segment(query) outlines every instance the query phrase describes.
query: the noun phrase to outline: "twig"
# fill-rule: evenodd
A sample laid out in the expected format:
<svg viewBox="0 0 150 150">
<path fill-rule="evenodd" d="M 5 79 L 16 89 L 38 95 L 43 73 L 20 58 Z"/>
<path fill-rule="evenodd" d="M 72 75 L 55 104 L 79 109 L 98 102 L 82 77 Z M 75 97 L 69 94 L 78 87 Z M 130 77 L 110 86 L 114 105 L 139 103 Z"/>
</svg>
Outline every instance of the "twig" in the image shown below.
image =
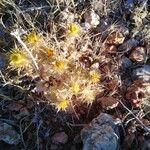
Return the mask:
<svg viewBox="0 0 150 150">
<path fill-rule="evenodd" d="M 40 122 L 40 124 L 38 126 L 36 134 L 37 136 L 37 150 L 40 150 L 40 146 L 39 137 L 39 130 L 42 124 L 42 122 Z"/>
<path fill-rule="evenodd" d="M 0 118 L 0 121 L 4 122 L 10 125 L 17 127 L 20 127 L 12 120 L 7 119 L 3 118 Z"/>
<path fill-rule="evenodd" d="M 7 83 L 5 78 L 4 75 L 3 76 L 1 69 L 0 71 L 0 75 L 2 78 L 4 83 L 6 84 Z"/>
<path fill-rule="evenodd" d="M 132 115 L 134 116 L 132 117 L 136 117 L 135 118 L 145 129 L 147 131 L 150 133 L 150 128 L 146 127 L 143 123 L 137 116 L 133 114 L 133 112 L 126 107 L 123 103 L 124 102 L 119 101 L 122 106 Z"/>
<path fill-rule="evenodd" d="M 36 9 L 36 11 L 44 9 L 47 9 L 51 7 L 49 6 L 42 6 L 38 7 L 31 7 L 21 11 L 24 12 L 29 12 L 27 11 L 31 12 L 29 11 L 35 11 Z"/>
<path fill-rule="evenodd" d="M 24 140 L 22 128 L 21 125 L 22 127 L 22 122 L 27 116 L 23 118 L 20 120 L 19 126 L 21 138 L 24 148 L 26 149 L 26 145 Z"/>
<path fill-rule="evenodd" d="M 28 128 L 32 125 L 32 122 L 28 123 L 30 124 L 21 132 L 24 134 Z"/>
<path fill-rule="evenodd" d="M 10 101 L 12 101 L 14 100 L 5 95 L 0 93 L 0 97 L 3 97 Z"/>
<path fill-rule="evenodd" d="M 91 103 L 87 113 L 86 118 L 88 118 L 91 110 L 92 105 Z"/>
<path fill-rule="evenodd" d="M 76 114 L 76 110 L 75 110 L 73 105 L 71 101 L 71 106 L 74 112 L 77 119 L 80 120 L 80 119 L 77 113 Z"/>
<path fill-rule="evenodd" d="M 67 123 L 67 125 L 74 127 L 84 127 L 88 125 L 89 124 L 77 124 Z"/>
<path fill-rule="evenodd" d="M 146 7 L 148 0 L 146 0 L 143 4 L 140 11 L 141 13 L 145 7 L 146 9 Z"/>
<path fill-rule="evenodd" d="M 32 60 L 34 65 L 35 65 L 36 69 L 39 70 L 39 68 L 37 63 L 35 59 L 30 51 L 26 45 L 22 40 L 20 37 L 19 32 L 17 29 L 16 32 L 12 32 L 9 34 L 13 35 L 24 48 L 30 56 Z"/>
</svg>

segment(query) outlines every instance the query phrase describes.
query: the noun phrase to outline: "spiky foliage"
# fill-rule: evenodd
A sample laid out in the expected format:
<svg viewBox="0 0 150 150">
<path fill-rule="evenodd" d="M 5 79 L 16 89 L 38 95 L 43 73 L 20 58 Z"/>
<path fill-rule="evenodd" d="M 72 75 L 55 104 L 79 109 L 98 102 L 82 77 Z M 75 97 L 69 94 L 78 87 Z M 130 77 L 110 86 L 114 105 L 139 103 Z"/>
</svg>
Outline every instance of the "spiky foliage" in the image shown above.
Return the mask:
<svg viewBox="0 0 150 150">
<path fill-rule="evenodd" d="M 49 33 L 45 33 L 41 32 L 35 30 L 35 28 L 20 38 L 21 38 L 23 45 L 19 45 L 22 49 L 26 47 L 29 50 L 38 66 L 38 69 L 31 65 L 30 64 L 30 69 L 24 66 L 28 66 L 30 61 L 32 63 L 31 57 L 27 57 L 20 51 L 17 58 L 22 58 L 17 63 L 13 63 L 10 60 L 10 66 L 15 66 L 14 64 L 17 64 L 17 66 L 13 68 L 17 69 L 18 67 L 24 68 L 25 73 L 32 77 L 39 76 L 40 78 L 37 84 L 36 89 L 37 92 L 42 92 L 47 99 L 55 106 L 58 111 L 62 110 L 65 111 L 68 107 L 73 106 L 69 104 L 77 105 L 75 104 L 81 103 L 92 104 L 98 94 L 103 91 L 101 80 L 101 74 L 98 68 L 94 68 L 94 67 L 90 65 L 86 66 L 84 59 L 87 58 L 87 61 L 94 61 L 97 57 L 96 52 L 94 48 L 88 49 L 88 47 L 92 47 L 92 41 L 85 31 L 75 19 L 71 21 L 62 22 L 59 24 L 53 24 L 52 31 Z M 59 32 L 59 28 L 63 28 L 63 32 Z"/>
<path fill-rule="evenodd" d="M 40 74 L 42 79 L 37 86 L 37 92 L 39 89 L 43 91 L 47 99 L 51 101 L 55 105 L 57 110 L 66 110 L 70 105 L 70 101 L 79 101 L 82 103 L 92 104 L 97 94 L 102 91 L 102 87 L 100 83 L 101 76 L 98 70 L 91 67 L 87 68 L 84 64 L 80 59 L 84 53 L 81 48 L 81 52 L 78 52 L 78 50 L 76 47 L 76 41 L 71 39 L 71 43 L 67 43 L 69 38 L 66 34 L 66 41 L 63 41 L 63 46 L 59 47 L 62 41 L 58 42 L 58 41 L 51 43 L 51 36 L 45 36 L 47 37 L 41 36 L 39 40 L 39 34 L 34 31 L 30 33 L 29 32 L 26 39 L 24 39 L 24 43 L 28 46 L 36 60 L 40 67 L 41 66 L 38 73 Z M 28 60 L 25 54 L 21 51 L 14 51 L 11 56 L 10 66 L 11 65 L 18 67 L 23 67 L 28 64 Z M 69 29 L 66 26 L 66 32 L 71 33 L 70 35 L 75 37 L 78 42 L 80 37 L 77 37 L 77 34 L 79 34 L 79 25 L 72 23 Z M 29 72 L 27 68 L 26 71 L 31 76 L 36 73 L 33 67 Z M 72 45 L 72 48 L 69 47 Z M 76 54 L 78 53 L 78 57 Z"/>
</svg>

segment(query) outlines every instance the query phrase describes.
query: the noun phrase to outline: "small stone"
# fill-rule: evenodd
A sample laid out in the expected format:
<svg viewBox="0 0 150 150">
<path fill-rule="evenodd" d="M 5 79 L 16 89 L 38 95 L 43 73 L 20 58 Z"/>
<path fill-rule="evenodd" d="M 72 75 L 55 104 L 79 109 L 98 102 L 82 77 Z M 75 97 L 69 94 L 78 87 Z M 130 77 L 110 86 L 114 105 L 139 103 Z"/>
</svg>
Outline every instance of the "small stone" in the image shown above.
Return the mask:
<svg viewBox="0 0 150 150">
<path fill-rule="evenodd" d="M 143 65 L 143 66 L 136 68 L 133 70 L 132 77 L 135 78 L 141 79 L 145 81 L 150 81 L 150 65 Z"/>
<path fill-rule="evenodd" d="M 115 98 L 111 97 L 104 97 L 99 100 L 103 109 L 109 110 L 117 107 L 119 103 Z"/>
<path fill-rule="evenodd" d="M 120 24 L 119 26 L 118 24 L 118 29 L 124 36 L 128 36 L 129 34 L 129 29 L 125 26 L 123 25 L 125 24 Z"/>
<path fill-rule="evenodd" d="M 0 140 L 1 140 L 9 144 L 14 144 L 15 145 L 19 143 L 20 141 L 20 136 L 12 126 L 6 123 L 2 122 L 0 122 Z"/>
<path fill-rule="evenodd" d="M 109 91 L 114 92 L 117 88 L 118 90 L 119 84 L 118 80 L 111 80 L 107 82 L 107 86 L 109 90 Z"/>
<path fill-rule="evenodd" d="M 121 65 L 123 69 L 125 69 L 129 68 L 133 65 L 132 61 L 128 58 L 124 56 L 123 56 L 121 60 Z"/>
<path fill-rule="evenodd" d="M 132 61 L 140 63 L 144 63 L 146 60 L 146 49 L 143 47 L 137 47 L 134 49 L 133 50 L 130 55 L 129 57 Z"/>
<path fill-rule="evenodd" d="M 66 9 L 62 11 L 59 15 L 59 22 L 67 22 L 69 24 L 74 22 L 75 17 L 76 16 L 72 13 L 66 8 Z"/>
<path fill-rule="evenodd" d="M 141 105 L 145 102 L 148 97 L 148 93 L 147 93 L 146 89 L 148 85 L 144 85 L 146 84 L 142 81 L 144 80 L 135 80 L 133 84 L 132 84 L 127 88 L 126 95 L 126 99 L 130 102 L 133 107 L 141 107 Z"/>
<path fill-rule="evenodd" d="M 93 11 L 95 10 L 90 10 L 86 12 L 85 11 L 84 17 L 83 15 L 85 22 L 86 22 L 90 24 L 92 28 L 93 27 L 96 27 L 99 23 L 100 17 Z"/>
<path fill-rule="evenodd" d="M 121 52 L 127 52 L 136 47 L 137 45 L 138 47 L 139 42 L 137 40 L 133 39 L 129 39 L 129 40 L 125 42 L 121 45 L 118 47 L 118 51 Z"/>
<path fill-rule="evenodd" d="M 68 135 L 64 132 L 57 132 L 59 133 L 55 133 L 52 138 L 52 143 L 57 144 L 66 144 L 68 140 Z"/>
<path fill-rule="evenodd" d="M 118 0 L 112 0 L 114 1 L 109 0 L 105 1 L 106 0 L 91 0 L 89 1 L 90 3 L 92 8 L 102 16 L 106 18 L 106 15 L 108 17 L 111 12 L 117 12 L 119 9 L 120 4 Z"/>
<path fill-rule="evenodd" d="M 109 29 L 111 25 L 111 19 L 109 18 L 105 19 L 102 19 L 101 22 L 100 26 L 96 27 L 98 28 L 99 33 L 101 33 L 101 37 L 102 41 L 104 41 L 108 35 L 109 33 Z"/>
<path fill-rule="evenodd" d="M 98 69 L 100 65 L 99 66 L 99 62 L 96 62 L 92 64 L 91 67 L 91 68 L 96 69 Z"/>
<path fill-rule="evenodd" d="M 84 146 L 83 145 L 83 150 L 92 150 L 90 149 L 99 150 L 119 150 L 119 138 L 118 123 L 120 123 L 121 122 L 117 120 L 112 118 L 113 117 L 109 115 L 104 113 L 101 113 L 97 118 L 93 119 L 91 123 L 90 123 L 88 127 L 83 128 L 81 131 L 81 138 L 83 142 Z"/>
<path fill-rule="evenodd" d="M 82 25 L 81 26 L 84 31 L 88 31 L 91 27 L 91 25 L 89 23 L 85 22 L 80 24 Z"/>
<path fill-rule="evenodd" d="M 106 40 L 106 43 L 112 45 L 116 45 L 116 46 L 123 43 L 125 38 L 125 36 L 120 32 L 114 32 L 109 35 L 108 36 Z"/>
<path fill-rule="evenodd" d="M 134 0 L 128 0 L 124 2 L 124 5 L 125 9 L 129 10 L 129 11 L 133 9 L 134 5 Z"/>
</svg>

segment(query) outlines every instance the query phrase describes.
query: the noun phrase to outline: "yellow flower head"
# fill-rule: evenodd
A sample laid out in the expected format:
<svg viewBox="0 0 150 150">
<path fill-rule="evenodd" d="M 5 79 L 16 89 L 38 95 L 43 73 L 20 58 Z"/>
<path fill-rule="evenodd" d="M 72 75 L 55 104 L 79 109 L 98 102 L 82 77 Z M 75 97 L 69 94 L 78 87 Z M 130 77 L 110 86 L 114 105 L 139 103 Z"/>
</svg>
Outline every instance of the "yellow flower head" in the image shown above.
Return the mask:
<svg viewBox="0 0 150 150">
<path fill-rule="evenodd" d="M 75 36 L 79 35 L 80 31 L 80 29 L 79 25 L 75 24 L 77 23 L 72 23 L 69 28 L 69 31 L 72 36 Z"/>
<path fill-rule="evenodd" d="M 30 32 L 26 37 L 26 41 L 30 44 L 34 44 L 38 43 L 41 39 L 41 37 L 34 31 Z"/>
<path fill-rule="evenodd" d="M 11 67 L 15 68 L 15 69 L 19 68 L 23 68 L 28 65 L 26 64 L 29 64 L 29 60 L 26 53 L 18 49 L 14 49 L 10 54 L 9 59 Z"/>
<path fill-rule="evenodd" d="M 80 85 L 79 84 L 75 82 L 76 83 L 72 83 L 71 88 L 72 92 L 76 94 L 80 91 Z"/>
<path fill-rule="evenodd" d="M 54 56 L 54 50 L 50 48 L 48 49 L 47 50 L 47 55 L 50 57 Z"/>
<path fill-rule="evenodd" d="M 69 101 L 67 100 L 62 100 L 62 101 L 56 104 L 56 108 L 59 112 L 60 110 L 64 111 L 68 108 L 69 104 Z"/>
<path fill-rule="evenodd" d="M 54 65 L 55 69 L 59 72 L 63 72 L 67 67 L 67 62 L 66 62 L 62 60 L 57 60 L 59 61 L 56 61 Z"/>
<path fill-rule="evenodd" d="M 100 81 L 101 77 L 99 73 L 95 71 L 91 71 L 90 74 L 90 80 L 94 83 L 96 83 Z"/>
</svg>

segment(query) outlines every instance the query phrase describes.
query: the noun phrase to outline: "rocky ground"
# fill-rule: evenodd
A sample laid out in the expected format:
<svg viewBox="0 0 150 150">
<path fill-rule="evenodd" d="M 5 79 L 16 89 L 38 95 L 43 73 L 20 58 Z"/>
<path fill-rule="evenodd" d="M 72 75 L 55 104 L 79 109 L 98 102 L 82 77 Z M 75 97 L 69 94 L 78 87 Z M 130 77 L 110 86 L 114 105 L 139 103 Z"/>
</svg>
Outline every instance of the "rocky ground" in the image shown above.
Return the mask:
<svg viewBox="0 0 150 150">
<path fill-rule="evenodd" d="M 120 149 L 127 150 L 146 150 L 150 149 L 150 56 L 150 2 L 147 0 L 62 0 L 58 1 L 52 0 L 2 0 L 0 3 L 0 67 L 0 150 L 32 150 L 36 149 L 41 150 L 90 150 L 94 149 L 99 150 L 116 150 Z M 44 56 L 44 58 L 37 62 L 37 68 L 40 68 L 38 72 L 26 68 L 20 69 L 12 67 L 12 61 L 10 57 L 12 49 L 17 46 L 22 47 L 21 42 L 15 37 L 16 33 L 22 40 L 30 31 L 35 31 L 41 35 L 43 39 L 47 39 L 49 34 L 50 38 L 45 43 L 49 42 L 64 54 L 65 48 L 76 49 L 77 53 L 71 52 L 72 59 L 77 59 L 77 62 L 82 65 L 87 72 L 94 68 L 100 73 L 100 77 L 95 75 L 93 80 L 99 83 L 94 86 L 101 85 L 99 91 L 96 95 L 94 100 L 90 103 L 80 100 L 81 97 L 74 94 L 71 99 L 71 107 L 66 109 L 66 106 L 59 105 L 55 106 L 52 101 L 49 101 L 47 97 L 52 96 L 45 94 L 50 86 L 49 72 L 43 71 L 44 66 L 48 70 L 46 56 L 38 52 L 31 51 L 35 58 L 35 63 L 40 57 Z M 82 33 L 74 38 L 72 43 L 63 44 L 72 40 L 72 37 L 67 41 L 66 34 L 68 30 L 78 35 L 78 28 L 68 29 L 66 26 L 76 22 Z M 90 92 L 84 99 L 90 100 Z M 52 35 L 57 35 L 55 39 Z M 54 81 L 59 83 L 59 79 Z M 34 36 L 33 43 L 36 39 Z M 69 55 L 64 58 L 68 59 Z M 80 72 L 79 76 L 83 76 Z"/>
</svg>

